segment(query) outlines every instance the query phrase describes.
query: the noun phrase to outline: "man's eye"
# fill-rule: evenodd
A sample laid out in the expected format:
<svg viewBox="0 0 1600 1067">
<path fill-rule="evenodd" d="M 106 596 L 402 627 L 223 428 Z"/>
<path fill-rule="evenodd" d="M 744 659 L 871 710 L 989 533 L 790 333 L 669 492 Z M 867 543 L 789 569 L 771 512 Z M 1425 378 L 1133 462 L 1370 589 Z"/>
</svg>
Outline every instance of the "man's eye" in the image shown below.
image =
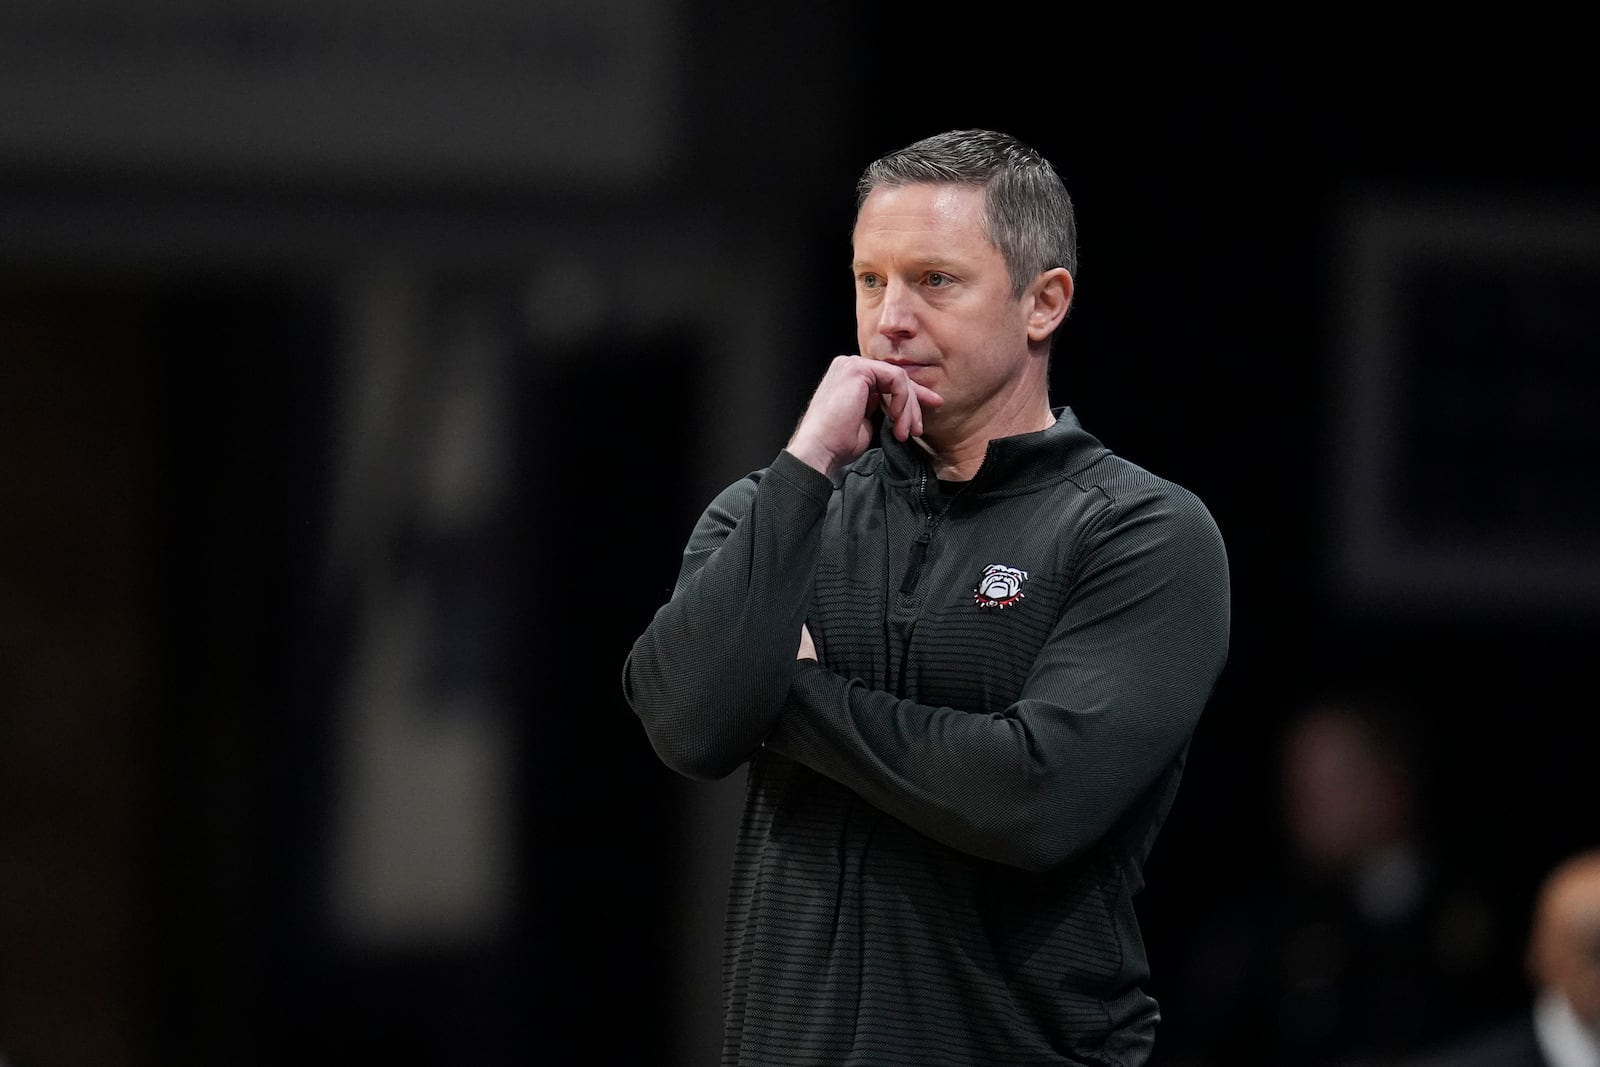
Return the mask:
<svg viewBox="0 0 1600 1067">
<path fill-rule="evenodd" d="M 948 285 L 950 281 L 949 277 L 939 272 L 930 272 L 926 279 L 926 283 L 931 287 L 942 287 Z"/>
<path fill-rule="evenodd" d="M 862 274 L 859 279 L 860 283 L 863 288 L 873 289 L 878 287 L 880 283 L 879 277 L 874 274 Z"/>
</svg>

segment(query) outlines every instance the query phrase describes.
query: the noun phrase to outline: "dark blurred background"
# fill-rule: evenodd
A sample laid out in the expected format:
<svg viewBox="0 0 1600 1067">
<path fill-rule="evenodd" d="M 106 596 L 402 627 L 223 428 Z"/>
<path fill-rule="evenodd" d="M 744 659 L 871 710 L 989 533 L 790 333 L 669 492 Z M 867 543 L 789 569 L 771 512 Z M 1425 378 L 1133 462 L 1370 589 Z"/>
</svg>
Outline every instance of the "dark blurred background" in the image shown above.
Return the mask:
<svg viewBox="0 0 1600 1067">
<path fill-rule="evenodd" d="M 271 1064 L 373 1057 L 391 1065 L 716 1062 L 722 893 L 742 782 L 685 782 L 658 764 L 620 692 L 622 657 L 674 580 L 681 541 L 712 492 L 773 457 L 830 356 L 855 348 L 847 260 L 855 174 L 874 156 L 948 127 L 987 126 L 1020 135 L 1055 161 L 1079 205 L 1082 251 L 1076 306 L 1057 347 L 1053 389 L 1108 446 L 1200 493 L 1228 539 L 1235 591 L 1233 651 L 1141 899 L 1170 1062 L 1208 1063 L 1206 982 L 1229 971 L 1225 918 L 1266 887 L 1285 851 L 1277 747 L 1290 711 L 1324 684 L 1381 686 L 1415 711 L 1436 849 L 1493 900 L 1488 948 L 1505 981 L 1491 1009 L 1517 1010 L 1522 919 L 1536 880 L 1556 857 L 1596 840 L 1592 680 L 1600 608 L 1600 179 L 1591 66 L 1576 24 L 1497 18 L 1484 28 L 1364 18 L 1241 27 L 989 13 L 596 0 L 583 3 L 13 2 L 0 9 L 0 1063 L 15 1067 Z"/>
</svg>

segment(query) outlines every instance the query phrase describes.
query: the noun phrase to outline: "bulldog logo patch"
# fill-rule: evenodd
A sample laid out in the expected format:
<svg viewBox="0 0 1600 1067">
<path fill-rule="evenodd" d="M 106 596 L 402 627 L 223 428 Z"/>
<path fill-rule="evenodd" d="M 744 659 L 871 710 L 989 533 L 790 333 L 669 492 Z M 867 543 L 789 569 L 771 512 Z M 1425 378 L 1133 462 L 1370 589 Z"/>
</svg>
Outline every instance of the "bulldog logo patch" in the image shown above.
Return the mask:
<svg viewBox="0 0 1600 1067">
<path fill-rule="evenodd" d="M 1023 599 L 1022 585 L 1028 578 L 1027 572 L 1000 564 L 991 564 L 983 569 L 974 593 L 975 602 L 979 607 L 1003 609 Z"/>
</svg>

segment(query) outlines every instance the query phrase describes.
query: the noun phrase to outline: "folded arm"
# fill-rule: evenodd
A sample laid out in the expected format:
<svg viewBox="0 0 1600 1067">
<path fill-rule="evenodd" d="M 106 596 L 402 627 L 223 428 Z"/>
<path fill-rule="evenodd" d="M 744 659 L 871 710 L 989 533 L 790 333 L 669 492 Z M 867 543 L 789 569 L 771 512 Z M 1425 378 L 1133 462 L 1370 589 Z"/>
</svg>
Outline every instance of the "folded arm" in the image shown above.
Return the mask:
<svg viewBox="0 0 1600 1067">
<path fill-rule="evenodd" d="M 623 672 L 624 692 L 661 760 L 679 773 L 698 779 L 723 778 L 750 757 L 772 730 L 800 665 L 795 652 L 809 603 L 819 535 L 832 487 L 827 478 L 784 451 L 762 476 L 752 475 L 723 491 L 701 516 L 687 545 L 675 590 L 631 648 Z"/>
<path fill-rule="evenodd" d="M 1228 571 L 1222 542 L 1208 514 L 1186 495 L 1121 517 L 1098 536 L 1076 576 L 1073 600 L 1046 642 L 1016 702 L 996 715 L 919 703 L 868 687 L 807 659 L 793 678 L 789 701 L 766 746 L 851 788 L 878 808 L 951 847 L 1021 868 L 1043 870 L 1069 860 L 1095 841 L 1182 755 L 1226 660 L 1229 628 Z"/>
</svg>

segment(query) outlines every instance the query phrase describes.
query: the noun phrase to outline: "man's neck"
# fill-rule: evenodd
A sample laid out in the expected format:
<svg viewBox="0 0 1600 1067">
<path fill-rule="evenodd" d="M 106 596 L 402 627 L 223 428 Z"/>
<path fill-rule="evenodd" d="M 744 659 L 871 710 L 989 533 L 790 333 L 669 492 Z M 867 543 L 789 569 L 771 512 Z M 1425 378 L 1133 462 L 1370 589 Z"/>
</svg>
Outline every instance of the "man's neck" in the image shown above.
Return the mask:
<svg viewBox="0 0 1600 1067">
<path fill-rule="evenodd" d="M 1057 421 L 1047 402 L 999 418 L 986 418 L 975 428 L 941 427 L 915 439 L 931 458 L 936 478 L 952 481 L 966 481 L 973 478 L 983 463 L 991 440 L 1044 430 Z"/>
</svg>

